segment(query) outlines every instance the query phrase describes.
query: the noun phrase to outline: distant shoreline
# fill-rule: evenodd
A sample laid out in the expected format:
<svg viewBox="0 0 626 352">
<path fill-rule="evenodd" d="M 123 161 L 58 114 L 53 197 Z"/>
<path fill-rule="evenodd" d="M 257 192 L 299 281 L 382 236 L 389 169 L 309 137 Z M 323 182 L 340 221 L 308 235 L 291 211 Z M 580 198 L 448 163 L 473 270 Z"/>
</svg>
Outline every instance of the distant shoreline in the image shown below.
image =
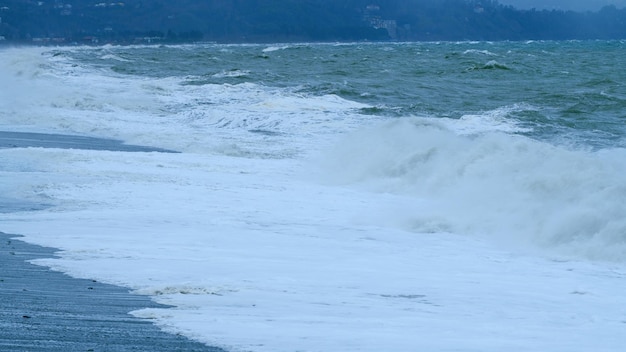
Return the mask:
<svg viewBox="0 0 626 352">
<path fill-rule="evenodd" d="M 541 9 L 522 9 L 492 1 L 451 0 L 443 2 L 426 2 L 419 0 L 391 0 L 378 5 L 376 1 L 347 0 L 340 2 L 325 0 L 307 1 L 287 0 L 276 3 L 240 2 L 226 6 L 221 2 L 206 2 L 153 0 L 149 5 L 139 0 L 111 3 L 83 3 L 67 4 L 63 1 L 22 3 L 17 0 L 5 0 L 0 8 L 0 43 L 47 45 L 138 44 L 177 44 L 198 42 L 237 43 L 367 41 L 460 41 L 467 40 L 484 41 L 626 39 L 626 9 L 608 5 L 596 11 L 583 12 Z"/>
</svg>

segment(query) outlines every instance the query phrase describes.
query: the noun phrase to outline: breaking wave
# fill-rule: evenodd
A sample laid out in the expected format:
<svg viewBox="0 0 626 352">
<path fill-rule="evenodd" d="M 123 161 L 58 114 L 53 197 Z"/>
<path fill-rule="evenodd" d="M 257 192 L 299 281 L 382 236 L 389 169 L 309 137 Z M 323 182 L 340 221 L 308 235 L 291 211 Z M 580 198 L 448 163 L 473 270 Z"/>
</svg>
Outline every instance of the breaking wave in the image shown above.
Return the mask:
<svg viewBox="0 0 626 352">
<path fill-rule="evenodd" d="M 554 146 L 525 137 L 499 132 L 488 132 L 469 135 L 457 133 L 436 120 L 413 118 L 391 122 L 347 136 L 326 155 L 323 163 L 327 181 L 337 183 L 359 185 L 373 191 L 415 197 L 415 207 L 388 213 L 400 224 L 417 232 L 451 232 L 489 237 L 498 241 L 516 244 L 533 244 L 545 248 L 557 248 L 564 254 L 604 260 L 623 260 L 626 253 L 626 180 L 623 176 L 626 171 L 626 150 L 613 149 L 594 152 Z"/>
</svg>

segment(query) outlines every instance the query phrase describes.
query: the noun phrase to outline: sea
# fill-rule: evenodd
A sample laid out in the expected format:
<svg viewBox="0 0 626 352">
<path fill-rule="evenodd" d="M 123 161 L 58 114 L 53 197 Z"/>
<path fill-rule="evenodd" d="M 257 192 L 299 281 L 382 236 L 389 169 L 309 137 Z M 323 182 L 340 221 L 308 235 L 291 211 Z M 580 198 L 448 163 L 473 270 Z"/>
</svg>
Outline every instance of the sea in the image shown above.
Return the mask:
<svg viewBox="0 0 626 352">
<path fill-rule="evenodd" d="M 0 231 L 23 236 L 23 241 L 58 248 L 58 257 L 33 261 L 69 275 L 123 286 L 172 308 L 131 311 L 167 331 L 234 352 L 360 351 L 622 351 L 626 337 L 626 41 L 531 41 L 515 42 L 340 43 L 139 45 L 134 46 L 6 47 L 0 49 L 0 131 L 100 138 L 154 148 L 151 152 L 27 146 L 0 149 L 0 202 L 25 205 L 0 213 Z"/>
</svg>

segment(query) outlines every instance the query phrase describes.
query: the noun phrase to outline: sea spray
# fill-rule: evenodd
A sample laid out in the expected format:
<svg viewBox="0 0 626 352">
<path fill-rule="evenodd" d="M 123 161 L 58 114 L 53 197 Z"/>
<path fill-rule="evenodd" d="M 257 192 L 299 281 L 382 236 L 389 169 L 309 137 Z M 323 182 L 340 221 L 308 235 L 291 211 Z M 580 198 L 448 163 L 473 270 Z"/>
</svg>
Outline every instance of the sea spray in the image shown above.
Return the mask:
<svg viewBox="0 0 626 352">
<path fill-rule="evenodd" d="M 622 149 L 596 151 L 580 150 L 551 145 L 522 136 L 500 132 L 487 132 L 469 135 L 461 135 L 446 127 L 451 121 L 441 123 L 436 120 L 420 118 L 407 118 L 385 123 L 347 135 L 323 156 L 324 180 L 331 183 L 356 184 L 369 190 L 415 197 L 417 206 L 398 213 L 397 208 L 388 216 L 395 217 L 405 227 L 417 232 L 451 232 L 484 236 L 500 241 L 519 244 L 529 242 L 545 247 L 555 247 L 564 253 L 605 260 L 623 260 L 626 256 L 626 182 L 623 176 L 626 171 L 626 151 Z"/>
<path fill-rule="evenodd" d="M 460 349 L 483 351 L 622 351 L 626 300 L 625 262 L 591 262 L 581 258 L 620 259 L 623 228 L 624 121 L 625 43 L 590 42 L 404 43 L 305 44 L 267 52 L 268 45 L 114 46 L 3 50 L 0 69 L 16 79 L 9 93 L 22 99 L 0 101 L 0 123 L 5 130 L 86 135 L 176 150 L 182 153 L 141 153 L 43 148 L 9 148 L 0 152 L 0 192 L 11 192 L 11 200 L 32 200 L 18 212 L 1 214 L 1 231 L 26 235 L 24 240 L 61 249 L 57 257 L 37 262 L 72 275 L 124 285 L 177 308 L 137 313 L 172 331 L 233 350 L 282 352 L 303 351 L 438 351 Z M 527 244 L 546 250 L 548 258 L 517 250 Z M 477 69 L 493 59 L 510 69 Z M 566 253 L 579 260 L 551 260 Z M 236 70 L 246 75 L 218 75 Z M 29 208 L 33 202 L 47 205 L 43 208 Z M 321 163 L 310 162 L 318 154 Z"/>
</svg>

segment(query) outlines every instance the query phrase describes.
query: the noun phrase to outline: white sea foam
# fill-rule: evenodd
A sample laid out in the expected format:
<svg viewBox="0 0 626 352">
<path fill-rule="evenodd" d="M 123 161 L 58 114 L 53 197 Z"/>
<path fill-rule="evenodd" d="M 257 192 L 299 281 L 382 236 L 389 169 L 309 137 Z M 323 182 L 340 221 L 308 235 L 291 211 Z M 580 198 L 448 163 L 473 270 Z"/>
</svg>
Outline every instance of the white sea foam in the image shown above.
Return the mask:
<svg viewBox="0 0 626 352">
<path fill-rule="evenodd" d="M 621 273 L 581 263 L 554 262 L 508 254 L 468 237 L 445 233 L 415 234 L 390 225 L 389 217 L 410 209 L 428 209 L 416 203 L 413 196 L 371 193 L 349 188 L 321 186 L 293 176 L 301 166 L 295 159 L 269 160 L 190 154 L 126 154 L 92 151 L 38 150 L 27 151 L 38 156 L 38 169 L 49 177 L 30 181 L 58 203 L 54 211 L 3 215 L 3 230 L 25 234 L 28 241 L 62 248 L 61 259 L 44 259 L 36 262 L 74 275 L 127 286 L 162 303 L 176 305 L 175 309 L 145 309 L 133 313 L 138 316 L 153 319 L 164 329 L 236 351 L 379 351 L 392 347 L 397 351 L 438 350 L 464 342 L 481 351 L 523 346 L 563 350 L 578 347 L 614 346 L 619 340 L 621 312 L 609 308 L 626 303 L 619 293 L 626 288 Z M 597 340 L 570 334 L 571 328 L 583 328 L 595 336 L 602 335 L 608 338 Z M 590 325 L 587 317 L 601 311 L 605 320 Z M 449 341 L 449 329 L 460 339 Z"/>
<path fill-rule="evenodd" d="M 499 56 L 499 55 L 490 51 L 486 50 L 469 49 L 463 52 L 464 55 L 473 54 L 480 54 L 490 56 Z"/>
<path fill-rule="evenodd" d="M 144 78 L 125 76 L 80 66 L 61 55 L 49 57 L 34 49 L 21 49 L 1 58 L 0 74 L 11 79 L 14 90 L 2 92 L 18 98 L 15 106 L 0 100 L 1 128 L 87 134 L 182 150 L 180 154 L 118 152 L 29 148 L 0 150 L 0 192 L 54 206 L 44 211 L 2 214 L 1 231 L 26 235 L 27 241 L 62 249 L 58 258 L 35 261 L 75 276 L 123 285 L 176 308 L 138 310 L 133 315 L 153 319 L 161 328 L 234 351 L 439 351 L 457 349 L 484 351 L 521 350 L 569 351 L 576 350 L 620 351 L 623 345 L 626 274 L 621 263 L 592 263 L 583 258 L 615 259 L 624 253 L 624 150 L 609 150 L 593 153 L 556 147 L 515 135 L 520 129 L 510 115 L 533 107 L 513 105 L 456 120 L 412 118 L 383 123 L 358 113 L 365 106 L 333 95 L 311 96 L 253 83 L 188 85 L 189 78 Z M 519 245 L 530 243 L 547 251 L 541 255 L 519 253 Z M 576 260 L 561 260 L 564 253 Z"/>
<path fill-rule="evenodd" d="M 398 217 L 405 227 L 421 232 L 438 232 L 473 233 L 516 244 L 530 242 L 545 246 L 561 248 L 565 253 L 585 256 L 597 259 L 622 260 L 626 254 L 626 207 L 622 200 L 626 195 L 626 183 L 622 176 L 626 169 L 623 150 L 606 150 L 600 154 L 556 147 L 520 136 L 498 133 L 464 136 L 453 132 L 446 127 L 449 123 L 420 119 L 407 119 L 389 123 L 352 135 L 325 155 L 325 176 L 343 183 L 363 183 L 376 191 L 415 196 L 419 205 L 399 212 L 395 209 L 389 212 L 389 217 Z"/>
<path fill-rule="evenodd" d="M 250 72 L 249 70 L 231 70 L 227 71 L 224 71 L 214 74 L 213 77 L 218 78 L 238 78 L 247 76 L 251 73 Z"/>
<path fill-rule="evenodd" d="M 350 112 L 367 105 L 348 101 L 335 95 L 312 97 L 291 93 L 289 89 L 280 89 L 249 83 L 233 85 L 228 84 L 186 85 L 186 80 L 194 78 L 137 78 L 81 68 L 58 55 L 52 63 L 38 50 L 28 49 L 18 58 L 4 67 L 24 73 L 6 80 L 12 87 L 3 102 L 11 102 L 2 111 L 3 119 L 0 123 L 10 129 L 26 129 L 31 131 L 73 133 L 104 137 L 114 137 L 133 143 L 152 145 L 183 151 L 202 151 L 221 150 L 234 144 L 244 149 L 253 148 L 265 155 L 272 152 L 272 146 L 265 142 L 266 138 L 231 138 L 234 130 L 251 130 L 300 136 L 318 132 L 342 130 L 352 120 L 359 118 Z M 287 151 L 277 150 L 280 157 L 294 152 L 294 147 Z M 50 66 L 45 71 L 37 68 L 43 64 Z M 46 71 L 46 77 L 38 77 L 41 73 Z M 224 135 L 223 128 L 232 130 Z M 236 70 L 234 76 L 245 73 Z"/>
<path fill-rule="evenodd" d="M 107 54 L 100 57 L 103 60 L 113 60 L 123 62 L 132 62 L 132 60 L 129 60 L 121 57 L 117 55 L 111 54 Z"/>
<path fill-rule="evenodd" d="M 516 133 L 531 132 L 532 129 L 525 127 L 521 127 L 519 121 L 510 116 L 514 113 L 524 111 L 536 111 L 537 109 L 527 104 L 513 104 L 515 105 L 506 106 L 477 114 L 470 114 L 464 115 L 459 119 L 433 119 L 434 122 L 445 125 L 448 128 L 458 134 L 466 135 L 479 134 L 489 132 L 497 132 Z"/>
<path fill-rule="evenodd" d="M 291 46 L 289 45 L 284 45 L 280 46 L 271 46 L 264 49 L 261 51 L 266 53 L 268 52 L 271 52 L 283 50 L 291 48 Z"/>
</svg>

